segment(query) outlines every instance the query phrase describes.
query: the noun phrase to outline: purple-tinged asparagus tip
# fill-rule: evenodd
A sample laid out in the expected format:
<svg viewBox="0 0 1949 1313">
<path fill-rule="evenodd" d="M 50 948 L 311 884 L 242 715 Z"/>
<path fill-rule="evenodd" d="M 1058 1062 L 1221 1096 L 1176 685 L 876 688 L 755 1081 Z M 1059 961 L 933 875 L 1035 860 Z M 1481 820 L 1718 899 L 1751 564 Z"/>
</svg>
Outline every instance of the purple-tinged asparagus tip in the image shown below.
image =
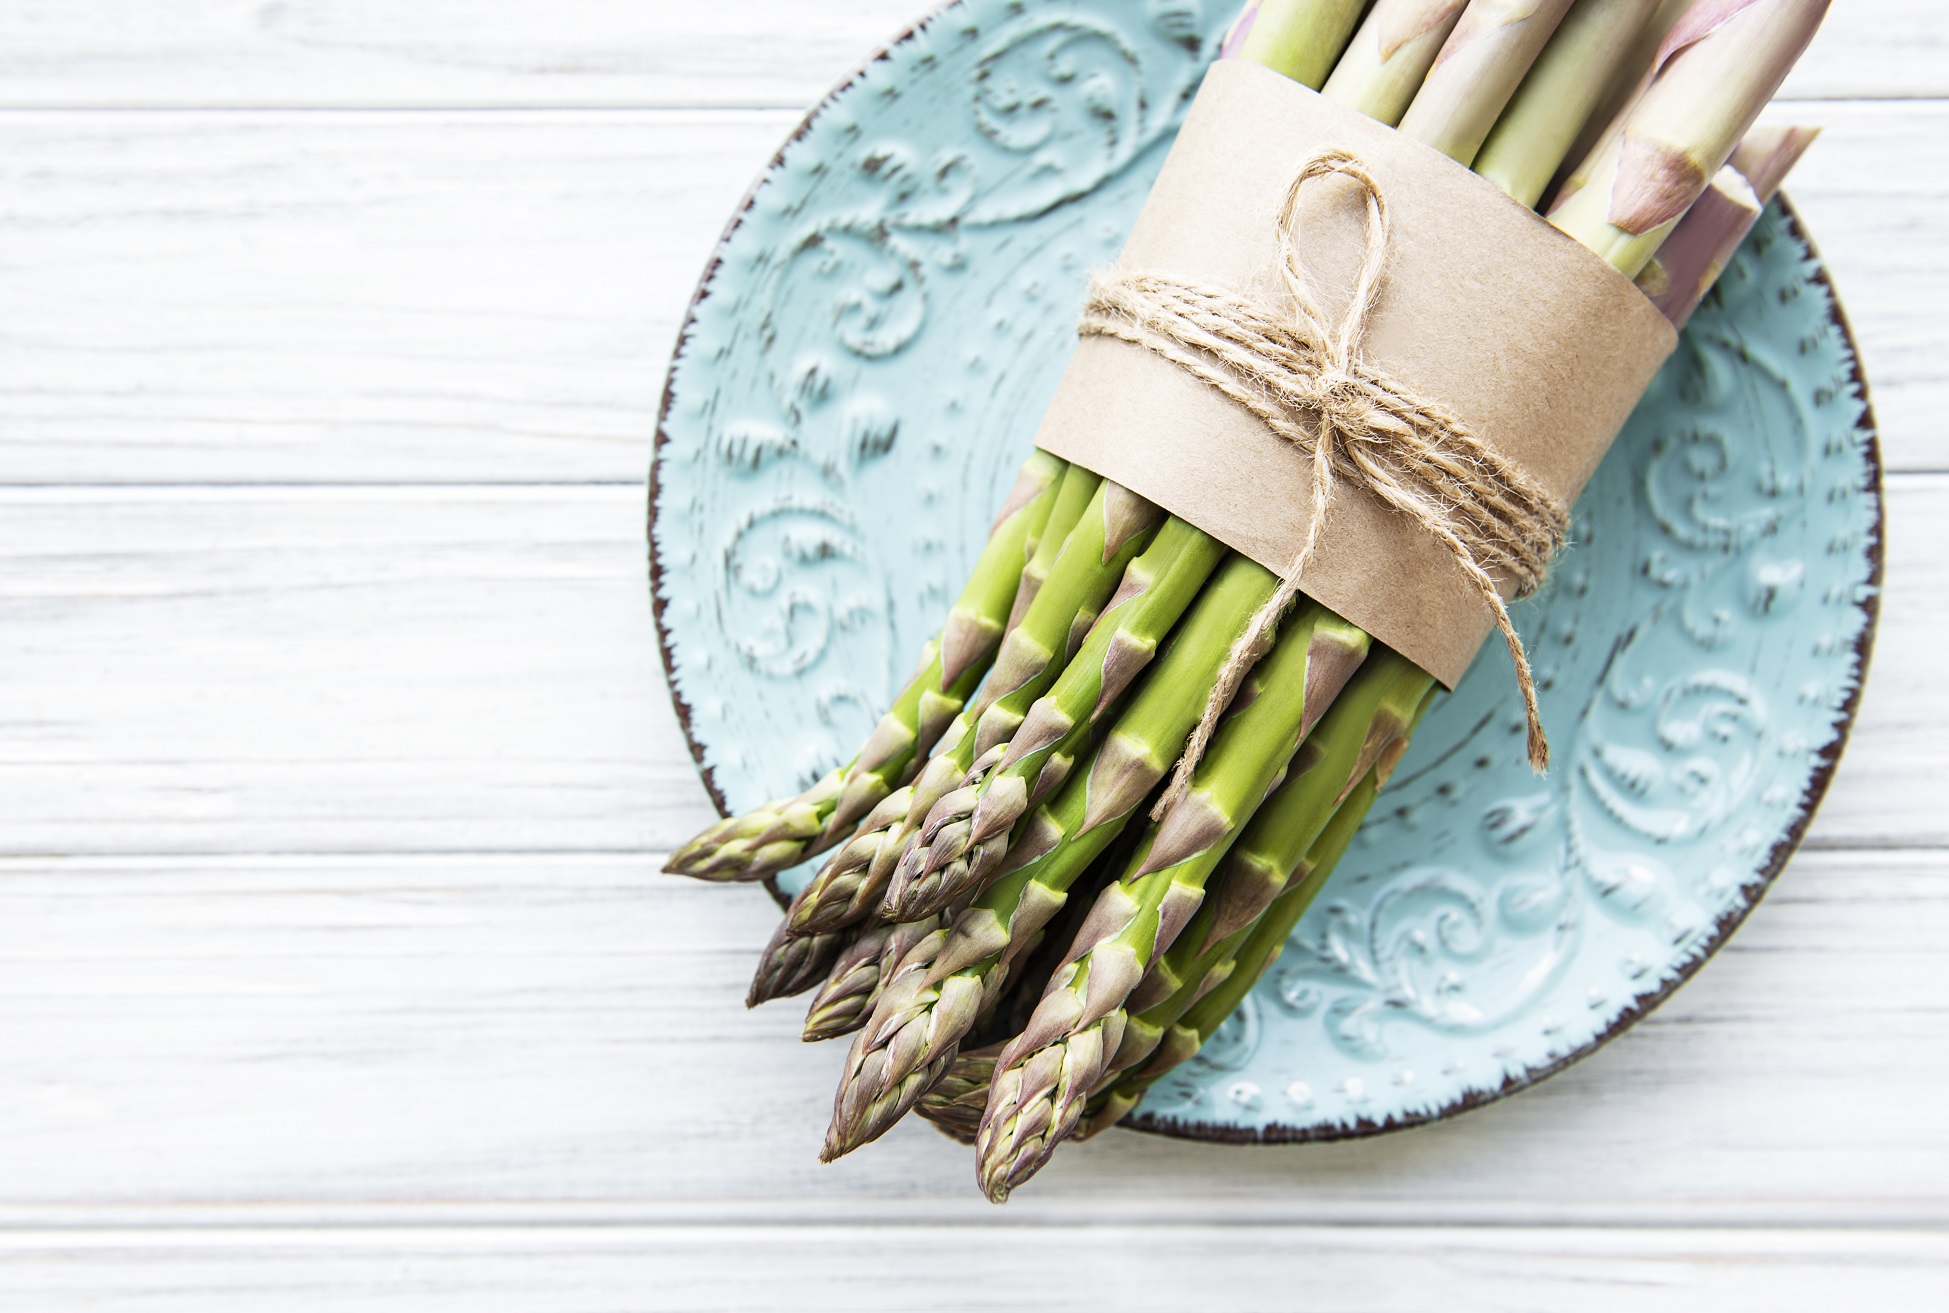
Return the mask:
<svg viewBox="0 0 1949 1313">
<path fill-rule="evenodd" d="M 1132 539 L 1154 528 L 1163 521 L 1165 512 L 1154 503 L 1112 481 L 1105 480 L 1102 486 L 1105 535 L 1102 558 L 1106 564 Z"/>
<path fill-rule="evenodd" d="M 1238 56 L 1250 34 L 1260 10 L 1260 0 L 1251 0 L 1237 17 L 1221 42 L 1217 58 L 1228 59 Z"/>
<path fill-rule="evenodd" d="M 1028 808 L 1028 782 L 1018 775 L 1009 774 L 997 777 L 975 806 L 969 836 L 969 844 L 979 844 L 1008 831 Z"/>
<path fill-rule="evenodd" d="M 940 679 L 941 688 L 951 688 L 966 672 L 993 652 L 1001 637 L 1001 628 L 991 618 L 957 607 L 951 613 L 942 635 L 941 650 L 942 673 Z"/>
<path fill-rule="evenodd" d="M 1153 760 L 1144 746 L 1121 733 L 1113 732 L 1103 741 L 1087 783 L 1087 802 L 1084 819 L 1076 834 L 1081 835 L 1104 823 L 1130 814 L 1162 779 L 1166 768 Z"/>
<path fill-rule="evenodd" d="M 1371 640 L 1364 632 L 1337 624 L 1323 624 L 1316 627 L 1309 639 L 1304 675 L 1305 687 L 1301 721 L 1301 735 L 1306 735 L 1331 706 L 1352 676 L 1364 662 L 1371 648 Z"/>
<path fill-rule="evenodd" d="M 1235 852 L 1227 858 L 1223 874 L 1212 895 L 1213 915 L 1201 951 L 1210 948 L 1252 922 L 1289 883 L 1273 865 L 1262 857 Z"/>
<path fill-rule="evenodd" d="M 1770 201 L 1778 191 L 1786 176 L 1821 132 L 1821 128 L 1813 126 L 1763 124 L 1749 130 L 1731 157 L 1731 166 L 1744 177 L 1762 203 Z"/>
<path fill-rule="evenodd" d="M 1231 830 L 1231 818 L 1221 810 L 1202 792 L 1194 791 L 1187 794 L 1173 806 L 1160 823 L 1148 854 L 1132 878 L 1137 878 L 1174 866 L 1203 852 L 1223 838 Z"/>
<path fill-rule="evenodd" d="M 1000 766 L 1004 771 L 1029 754 L 1053 747 L 1074 727 L 1074 720 L 1053 698 L 1045 697 L 1035 702 L 1011 739 Z"/>
<path fill-rule="evenodd" d="M 1034 462 L 1020 470 L 1015 481 L 990 527 L 991 536 L 1016 513 L 1025 507 L 1049 487 L 1056 477 L 1053 467 L 1038 468 Z"/>
<path fill-rule="evenodd" d="M 1122 630 L 1111 638 L 1101 665 L 1102 689 L 1092 715 L 1092 720 L 1100 718 L 1137 675 L 1145 669 L 1156 652 L 1156 643 Z"/>
</svg>

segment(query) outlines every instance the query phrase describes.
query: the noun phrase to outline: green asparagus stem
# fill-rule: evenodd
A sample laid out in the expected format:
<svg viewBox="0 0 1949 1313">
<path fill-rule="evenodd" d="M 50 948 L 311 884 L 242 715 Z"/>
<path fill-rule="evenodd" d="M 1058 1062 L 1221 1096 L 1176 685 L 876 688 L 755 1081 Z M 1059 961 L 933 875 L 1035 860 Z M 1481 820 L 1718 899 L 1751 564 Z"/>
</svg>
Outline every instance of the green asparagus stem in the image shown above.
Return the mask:
<svg viewBox="0 0 1949 1313">
<path fill-rule="evenodd" d="M 1467 0 L 1377 0 L 1322 88 L 1325 97 L 1392 126 L 1400 121 L 1465 8 Z"/>
<path fill-rule="evenodd" d="M 1219 728 L 1184 797 L 1158 822 L 1122 880 L 1103 891 L 1071 948 L 1071 965 L 1058 971 L 1024 1031 L 1003 1050 L 979 1136 L 978 1178 L 989 1199 L 999 1202 L 1039 1166 L 1079 1119 L 1085 1100 L 1120 1043 L 1124 1004 L 1142 977 L 1198 909 L 1206 880 L 1355 667 L 1346 654 L 1365 656 L 1370 640 L 1357 628 L 1315 609 L 1281 634 L 1259 666 L 1263 691 Z"/>
<path fill-rule="evenodd" d="M 1131 561 L 1144 550 L 1167 517 L 1159 507 L 1107 479 L 1100 484 L 1085 513 L 1065 541 L 1047 579 L 1003 643 L 988 678 L 969 710 L 974 727 L 972 752 L 976 758 L 1006 743 L 1032 703 L 1052 684 L 1109 599 Z"/>
<path fill-rule="evenodd" d="M 823 1155 L 828 1161 L 875 1138 L 896 1121 L 944 1070 L 986 1003 L 996 997 L 1032 939 L 1064 908 L 1068 891 L 1110 846 L 1182 749 L 1200 710 L 1183 690 L 1216 670 L 1239 626 L 1267 599 L 1276 582 L 1268 571 L 1243 557 L 1232 556 L 1220 569 L 1116 721 L 1088 770 L 1075 771 L 1053 798 L 1029 816 L 997 879 L 956 919 L 946 938 L 923 941 L 900 964 L 900 974 L 914 981 L 904 996 L 884 995 L 849 1053 Z"/>
<path fill-rule="evenodd" d="M 1079 522 L 1102 482 L 1101 477 L 1079 466 L 1065 465 L 1043 532 L 1038 536 L 1023 568 L 1005 628 L 1010 631 L 1017 625 L 1046 578 L 1074 526 Z"/>
<path fill-rule="evenodd" d="M 1668 33 L 1695 0 L 1659 0 L 1653 14 L 1604 80 L 1604 90 L 1592 114 L 1565 156 L 1575 167 L 1567 170 L 1548 209 L 1584 184 L 1602 149 L 1621 129 L 1624 112 L 1637 100 L 1650 80 L 1653 63 Z"/>
<path fill-rule="evenodd" d="M 1828 6 L 1828 0 L 1699 0 L 1676 23 L 1661 48 L 1651 83 L 1625 115 L 1621 129 L 1596 162 L 1585 185 L 1557 203 L 1549 220 L 1629 277 L 1636 277 L 1733 151 L 1814 34 Z"/>
<path fill-rule="evenodd" d="M 1491 131 L 1474 160 L 1474 170 L 1525 206 L 1535 207 L 1606 90 L 1606 73 L 1623 59 L 1657 7 L 1658 0 L 1582 0 L 1568 12 Z"/>
<path fill-rule="evenodd" d="M 1049 518 L 1065 463 L 1038 450 L 1025 463 L 941 635 L 924 649 L 920 667 L 851 762 L 794 798 L 779 800 L 710 827 L 671 856 L 664 870 L 713 881 L 752 881 L 781 871 L 845 838 L 859 820 L 903 781 L 975 689 L 996 650 L 1027 557 L 1026 546 Z"/>
<path fill-rule="evenodd" d="M 1131 562 L 1113 599 L 1048 693 L 1037 700 L 1011 736 L 999 767 L 974 785 L 949 792 L 928 814 L 912 853 L 904 858 L 886 895 L 886 907 L 898 921 L 923 916 L 978 887 L 999 864 L 1014 826 L 1029 807 L 1061 783 L 1089 732 L 1151 660 L 1162 640 L 1195 598 L 1227 551 L 1217 540 L 1174 517 L 1166 521 L 1144 553 Z"/>
<path fill-rule="evenodd" d="M 1399 124 L 1402 133 L 1435 147 L 1464 165 L 1469 165 L 1526 73 L 1570 7 L 1570 0 L 1471 0 Z"/>
<path fill-rule="evenodd" d="M 1239 48 L 1240 56 L 1280 71 L 1293 80 L 1318 90 L 1334 67 L 1364 7 L 1363 0 L 1262 0 Z"/>
</svg>

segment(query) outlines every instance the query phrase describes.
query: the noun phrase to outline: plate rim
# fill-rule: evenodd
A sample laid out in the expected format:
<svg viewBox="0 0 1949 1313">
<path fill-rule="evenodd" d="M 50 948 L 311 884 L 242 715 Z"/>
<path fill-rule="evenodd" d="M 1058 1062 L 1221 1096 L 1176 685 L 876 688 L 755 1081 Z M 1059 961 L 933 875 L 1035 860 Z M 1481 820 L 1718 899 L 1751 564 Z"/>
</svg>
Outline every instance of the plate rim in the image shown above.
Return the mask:
<svg viewBox="0 0 1949 1313">
<path fill-rule="evenodd" d="M 1706 965 L 1761 902 L 1800 845 L 1831 784 L 1855 726 L 1872 659 L 1883 588 L 1886 518 L 1885 471 L 1874 408 L 1860 348 L 1828 266 L 1800 213 L 1783 190 L 1776 198 L 1794 238 L 1803 245 L 1813 266 L 1809 278 L 1827 291 L 1827 316 L 1845 343 L 1852 383 L 1862 408 L 1856 424 L 1875 510 L 1865 553 L 1870 569 L 1860 606 L 1865 621 L 1852 646 L 1851 688 L 1837 718 L 1835 736 L 1822 748 L 1793 818 L 1756 872 L 1753 896 L 1720 916 L 1702 946 L 1658 989 L 1636 999 L 1594 1037 L 1552 1061 L 1507 1074 L 1494 1090 L 1471 1090 L 1423 1110 L 1321 1126 L 1298 1126 L 1276 1121 L 1254 1128 L 1134 1111 L 1119 1128 L 1177 1139 L 1232 1144 L 1293 1144 L 1362 1139 L 1441 1121 L 1500 1101 L 1592 1055 L 1643 1020 Z M 695 768 L 720 817 L 731 812 L 692 723 L 692 709 L 673 679 L 673 645 L 666 621 L 663 567 L 657 547 L 658 473 L 666 444 L 677 374 L 728 247 L 785 156 L 860 78 L 964 0 L 945 0 L 877 48 L 839 80 L 806 112 L 747 188 L 713 246 L 684 313 L 669 360 L 659 401 L 647 480 L 646 538 L 653 619 L 665 685 Z M 761 883 L 782 910 L 790 901 L 770 875 Z"/>
</svg>

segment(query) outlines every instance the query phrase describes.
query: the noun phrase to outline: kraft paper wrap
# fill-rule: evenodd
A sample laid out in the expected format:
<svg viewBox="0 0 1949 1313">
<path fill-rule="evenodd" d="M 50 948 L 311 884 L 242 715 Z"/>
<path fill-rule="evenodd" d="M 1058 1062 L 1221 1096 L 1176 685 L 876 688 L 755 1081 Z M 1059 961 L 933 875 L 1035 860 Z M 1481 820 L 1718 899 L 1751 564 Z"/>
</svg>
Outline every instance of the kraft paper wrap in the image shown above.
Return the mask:
<svg viewBox="0 0 1949 1313">
<path fill-rule="evenodd" d="M 1385 279 L 1361 352 L 1407 389 L 1445 405 L 1477 436 L 1571 505 L 1677 340 L 1674 329 L 1630 281 L 1489 183 L 1437 152 L 1254 63 L 1230 59 L 1213 65 L 1126 246 L 1119 266 L 1239 290 L 1279 307 L 1291 304 L 1280 282 L 1276 220 L 1298 165 L 1323 149 L 1337 146 L 1358 156 L 1385 194 L 1393 222 Z M 1310 521 L 1311 456 L 1280 439 L 1247 412 L 1157 355 L 1113 338 L 1083 337 L 1036 436 L 1037 446 L 1125 485 L 1281 575 L 1299 550 Z M 1493 625 L 1483 602 L 1444 548 L 1376 498 L 1340 479 L 1315 552 L 1299 581 L 1304 592 L 1400 652 L 1452 689 Z M 1352 187 L 1333 181 L 1312 184 L 1300 210 L 1302 255 L 1330 315 L 1364 245 L 1362 214 Z"/>
</svg>

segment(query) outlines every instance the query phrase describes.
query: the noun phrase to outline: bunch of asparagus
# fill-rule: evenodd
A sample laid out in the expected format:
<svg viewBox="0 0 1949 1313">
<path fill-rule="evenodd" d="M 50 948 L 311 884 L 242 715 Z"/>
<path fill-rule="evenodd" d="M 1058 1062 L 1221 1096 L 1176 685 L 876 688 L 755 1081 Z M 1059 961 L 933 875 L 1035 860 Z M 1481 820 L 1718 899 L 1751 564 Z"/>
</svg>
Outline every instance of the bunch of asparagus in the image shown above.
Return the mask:
<svg viewBox="0 0 1949 1313">
<path fill-rule="evenodd" d="M 749 1004 L 814 989 L 805 1039 L 853 1035 L 822 1157 L 830 1160 L 877 1137 L 911 1108 L 976 1145 L 980 1187 L 997 1202 L 1040 1167 L 1061 1141 L 1113 1126 L 1160 1076 L 1193 1055 L 1264 973 L 1349 844 L 1437 691 L 1433 678 L 1329 610 L 1303 600 L 1268 631 L 1247 628 L 1279 583 L 1271 572 L 1121 486 L 1038 451 L 1026 462 L 946 623 L 857 756 L 803 793 L 716 824 L 672 856 L 667 870 L 712 880 L 758 880 L 833 849 L 788 909 L 754 976 Z M 1220 53 L 1260 62 L 1451 156 L 1529 207 L 1549 197 L 1548 220 L 1638 283 L 1675 324 L 1691 314 L 1812 134 L 1752 126 L 1821 20 L 1827 0 L 1255 0 Z M 1194 769 L 1148 813 L 1241 644 L 1252 663 Z"/>
</svg>

